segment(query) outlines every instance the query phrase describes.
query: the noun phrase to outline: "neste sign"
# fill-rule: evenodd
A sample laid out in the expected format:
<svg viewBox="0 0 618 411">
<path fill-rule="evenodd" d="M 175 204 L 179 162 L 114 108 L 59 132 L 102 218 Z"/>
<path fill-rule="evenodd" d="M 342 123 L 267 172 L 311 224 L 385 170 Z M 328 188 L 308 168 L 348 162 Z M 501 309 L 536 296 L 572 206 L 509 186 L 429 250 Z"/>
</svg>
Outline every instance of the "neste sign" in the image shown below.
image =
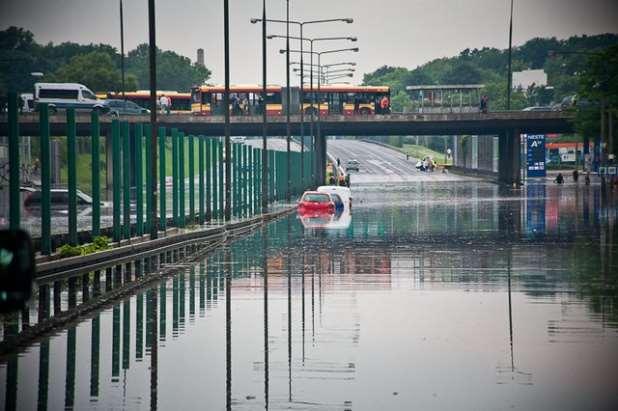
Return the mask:
<svg viewBox="0 0 618 411">
<path fill-rule="evenodd" d="M 526 135 L 527 147 L 527 177 L 546 177 L 546 171 L 545 167 L 546 163 L 545 140 L 545 135 Z"/>
</svg>

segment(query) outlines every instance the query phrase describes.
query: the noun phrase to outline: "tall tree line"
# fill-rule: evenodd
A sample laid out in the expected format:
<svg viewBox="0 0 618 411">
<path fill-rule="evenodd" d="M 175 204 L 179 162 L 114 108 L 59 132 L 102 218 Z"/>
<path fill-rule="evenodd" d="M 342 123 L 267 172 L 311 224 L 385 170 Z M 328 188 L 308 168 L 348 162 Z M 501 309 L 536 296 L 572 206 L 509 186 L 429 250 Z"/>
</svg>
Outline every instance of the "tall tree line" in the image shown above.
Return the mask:
<svg viewBox="0 0 618 411">
<path fill-rule="evenodd" d="M 116 91 L 121 89 L 120 54 L 115 47 L 105 44 L 91 44 L 83 45 L 71 42 L 67 42 L 55 45 L 51 43 L 43 45 L 36 42 L 32 32 L 19 27 L 11 27 L 0 32 L 0 95 L 4 95 L 10 90 L 21 92 L 32 91 L 35 81 L 66 82 L 82 83 L 94 91 Z M 165 51 L 157 49 L 157 88 L 164 90 L 189 91 L 192 86 L 204 83 L 211 76 L 211 71 L 207 68 L 191 62 L 191 59 L 171 51 Z M 146 89 L 149 87 L 148 64 L 148 44 L 140 44 L 135 49 L 128 52 L 126 58 L 126 90 Z M 45 75 L 42 79 L 31 76 L 31 72 L 40 72 Z"/>
</svg>

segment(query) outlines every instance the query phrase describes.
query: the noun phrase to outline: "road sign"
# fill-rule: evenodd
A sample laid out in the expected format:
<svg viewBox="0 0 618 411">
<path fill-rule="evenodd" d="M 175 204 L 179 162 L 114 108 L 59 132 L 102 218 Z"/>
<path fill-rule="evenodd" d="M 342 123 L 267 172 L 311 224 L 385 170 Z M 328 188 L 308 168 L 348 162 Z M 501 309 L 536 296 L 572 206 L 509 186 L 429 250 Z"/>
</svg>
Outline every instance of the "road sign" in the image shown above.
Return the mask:
<svg viewBox="0 0 618 411">
<path fill-rule="evenodd" d="M 545 144 L 545 135 L 526 135 L 527 147 L 527 177 L 545 177 L 546 175 L 545 163 L 546 159 Z"/>
</svg>

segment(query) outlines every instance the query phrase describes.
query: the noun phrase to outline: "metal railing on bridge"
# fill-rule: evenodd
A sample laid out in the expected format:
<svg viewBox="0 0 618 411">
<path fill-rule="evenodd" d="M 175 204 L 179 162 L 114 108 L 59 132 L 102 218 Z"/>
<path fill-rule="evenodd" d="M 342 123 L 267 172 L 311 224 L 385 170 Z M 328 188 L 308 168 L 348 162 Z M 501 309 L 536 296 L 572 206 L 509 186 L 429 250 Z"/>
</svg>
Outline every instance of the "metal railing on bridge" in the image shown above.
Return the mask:
<svg viewBox="0 0 618 411">
<path fill-rule="evenodd" d="M 108 235 L 116 242 L 142 236 L 151 229 L 152 189 L 157 191 L 159 230 L 224 223 L 225 188 L 225 158 L 223 137 L 185 135 L 180 129 L 158 127 L 158 176 L 151 173 L 150 125 L 113 119 L 108 136 L 101 136 L 99 113 L 92 111 L 90 119 L 90 137 L 77 137 L 75 110 L 66 110 L 66 136 L 53 138 L 50 134 L 49 111 L 46 104 L 38 105 L 39 135 L 27 137 L 40 143 L 31 145 L 30 163 L 24 168 L 20 157 L 20 143 L 26 136 L 20 136 L 17 97 L 13 94 L 8 97 L 8 218 L 3 221 L 11 229 L 24 228 L 31 233 L 36 247 L 47 256 L 64 243 L 74 246 L 88 242 L 101 235 Z M 231 158 L 231 211 L 234 219 L 246 219 L 261 213 L 262 183 L 262 149 L 243 143 L 232 143 Z M 268 150 L 267 183 L 268 203 L 283 201 L 288 197 L 288 159 L 285 151 Z M 291 151 L 290 196 L 298 195 L 311 184 L 311 166 L 314 160 L 311 152 Z M 26 172 L 34 184 L 29 187 L 22 185 Z M 301 176 L 300 163 L 303 155 L 305 169 Z M 7 190 L 2 190 L 4 199 L 0 201 L 6 205 Z M 7 206 L 1 209 L 5 218 Z M 21 217 L 24 212 L 29 214 L 26 219 Z"/>
</svg>

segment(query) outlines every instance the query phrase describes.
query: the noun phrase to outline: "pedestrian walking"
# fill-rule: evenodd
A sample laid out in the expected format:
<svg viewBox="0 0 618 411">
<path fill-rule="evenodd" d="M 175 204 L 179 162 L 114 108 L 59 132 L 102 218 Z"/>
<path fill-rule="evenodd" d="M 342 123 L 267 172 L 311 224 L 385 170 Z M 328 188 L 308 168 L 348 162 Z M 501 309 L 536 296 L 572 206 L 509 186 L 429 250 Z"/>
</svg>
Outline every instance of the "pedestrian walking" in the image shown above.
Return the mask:
<svg viewBox="0 0 618 411">
<path fill-rule="evenodd" d="M 579 175 L 578 171 L 576 168 L 572 173 L 572 177 L 574 182 L 577 183 Z"/>
<path fill-rule="evenodd" d="M 590 173 L 588 170 L 585 177 L 585 183 L 586 185 L 590 185 Z"/>
</svg>

